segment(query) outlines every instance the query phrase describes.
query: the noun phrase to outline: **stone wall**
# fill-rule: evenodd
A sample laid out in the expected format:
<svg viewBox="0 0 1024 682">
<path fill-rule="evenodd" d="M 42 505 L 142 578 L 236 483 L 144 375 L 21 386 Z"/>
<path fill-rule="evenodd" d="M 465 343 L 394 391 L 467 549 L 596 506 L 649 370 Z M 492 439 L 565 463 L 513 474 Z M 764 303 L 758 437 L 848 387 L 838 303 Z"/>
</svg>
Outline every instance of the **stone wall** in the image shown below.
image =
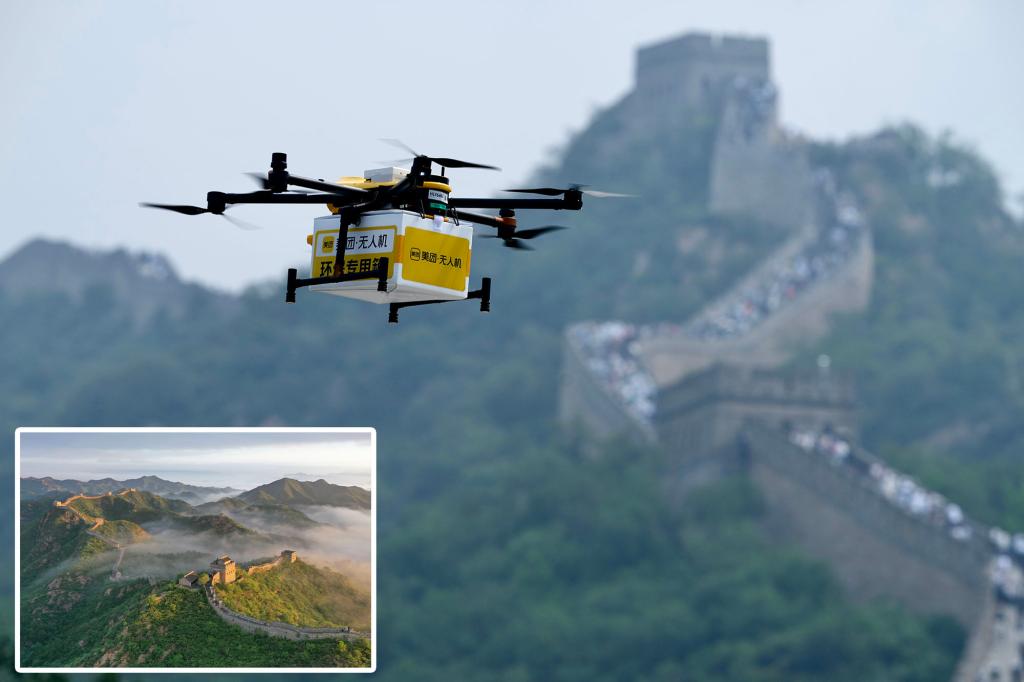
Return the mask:
<svg viewBox="0 0 1024 682">
<path fill-rule="evenodd" d="M 221 601 L 211 586 L 207 585 L 202 588 L 208 602 L 217 614 L 224 621 L 237 626 L 249 632 L 265 634 L 271 636 L 297 640 L 320 639 L 342 639 L 349 640 L 370 638 L 370 634 L 351 630 L 351 628 L 318 628 L 300 627 L 285 623 L 264 621 L 233 611 Z"/>
<path fill-rule="evenodd" d="M 866 231 L 861 237 L 854 254 L 835 274 L 811 287 L 792 303 L 781 308 L 748 333 L 738 337 L 711 341 L 695 339 L 679 334 L 653 337 L 640 344 L 640 358 L 659 386 L 671 386 L 687 376 L 717 363 L 756 368 L 773 368 L 782 365 L 795 351 L 813 344 L 829 331 L 832 318 L 837 315 L 863 310 L 869 304 L 873 282 L 874 251 L 870 231 Z M 780 257 L 789 257 L 788 251 Z"/>
<path fill-rule="evenodd" d="M 691 376 L 686 380 L 660 393 L 656 425 L 659 442 L 668 446 L 670 458 L 685 470 L 688 460 L 708 458 L 727 460 L 736 456 L 736 438 L 744 424 L 752 419 L 778 427 L 790 425 L 808 429 L 819 429 L 827 425 L 852 432 L 856 430 L 852 381 L 848 378 L 817 372 L 781 374 L 769 371 L 733 366 L 717 365 Z"/>
<path fill-rule="evenodd" d="M 971 541 L 955 541 L 944 529 L 910 515 L 892 505 L 848 468 L 833 465 L 823 456 L 792 446 L 779 431 L 748 423 L 740 434 L 747 471 L 765 500 L 768 514 L 765 522 L 771 533 L 783 541 L 793 543 L 829 564 L 850 595 L 857 599 L 891 598 L 918 612 L 951 614 L 971 631 L 980 620 L 990 588 L 985 569 L 989 556 L 981 532 L 976 532 Z"/>
</svg>

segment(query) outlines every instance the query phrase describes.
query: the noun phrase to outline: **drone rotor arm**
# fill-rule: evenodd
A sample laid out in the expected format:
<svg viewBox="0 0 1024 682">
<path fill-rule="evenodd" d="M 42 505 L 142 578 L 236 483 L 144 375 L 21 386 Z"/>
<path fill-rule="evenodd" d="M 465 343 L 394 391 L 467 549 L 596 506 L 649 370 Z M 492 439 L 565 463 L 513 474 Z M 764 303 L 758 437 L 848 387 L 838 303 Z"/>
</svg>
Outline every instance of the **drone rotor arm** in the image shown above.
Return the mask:
<svg viewBox="0 0 1024 682">
<path fill-rule="evenodd" d="M 357 202 L 363 195 L 357 195 L 334 193 L 305 193 L 299 194 L 262 192 L 240 193 L 228 193 L 212 192 L 207 195 L 211 212 L 218 213 L 215 209 L 218 203 L 225 205 L 248 204 L 283 204 L 322 205 L 331 204 L 337 206 L 346 206 Z"/>
<path fill-rule="evenodd" d="M 488 208 L 570 210 L 579 210 L 581 204 L 573 201 L 566 197 L 554 199 L 520 198 L 481 198 L 451 197 L 448 202 L 450 206 L 457 209 L 466 208 Z"/>
</svg>

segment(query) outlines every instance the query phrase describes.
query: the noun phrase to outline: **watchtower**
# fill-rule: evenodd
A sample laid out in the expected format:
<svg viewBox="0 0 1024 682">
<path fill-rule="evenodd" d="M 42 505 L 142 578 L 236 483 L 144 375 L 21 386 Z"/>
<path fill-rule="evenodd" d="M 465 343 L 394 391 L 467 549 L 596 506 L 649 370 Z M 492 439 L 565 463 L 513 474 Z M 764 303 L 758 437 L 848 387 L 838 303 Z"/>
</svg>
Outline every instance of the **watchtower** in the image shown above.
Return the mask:
<svg viewBox="0 0 1024 682">
<path fill-rule="evenodd" d="M 213 583 L 229 584 L 235 581 L 236 577 L 236 563 L 227 555 L 223 555 L 214 560 L 210 565 L 211 581 Z"/>
<path fill-rule="evenodd" d="M 648 111 L 683 112 L 691 115 L 716 110 L 725 88 L 738 79 L 754 82 L 767 82 L 770 78 L 769 42 L 765 39 L 736 36 L 715 36 L 703 33 L 688 33 L 675 38 L 640 48 L 637 53 L 634 96 Z"/>
</svg>

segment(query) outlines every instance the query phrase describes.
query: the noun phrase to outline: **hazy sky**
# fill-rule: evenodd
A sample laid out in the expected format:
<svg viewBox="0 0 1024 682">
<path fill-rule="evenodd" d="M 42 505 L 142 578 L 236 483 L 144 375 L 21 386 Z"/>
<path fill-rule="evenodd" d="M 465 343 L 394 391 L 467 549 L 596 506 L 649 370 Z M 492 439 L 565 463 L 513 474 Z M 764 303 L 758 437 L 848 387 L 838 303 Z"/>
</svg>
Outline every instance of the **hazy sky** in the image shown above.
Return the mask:
<svg viewBox="0 0 1024 682">
<path fill-rule="evenodd" d="M 287 476 L 308 480 L 320 476 L 338 485 L 358 485 L 370 489 L 373 455 L 370 431 L 325 433 L 271 432 L 243 433 L 179 432 L 148 433 L 132 432 L 22 433 L 20 450 L 21 476 L 84 480 L 110 477 L 122 480 L 147 475 L 197 485 L 248 489 Z"/>
<path fill-rule="evenodd" d="M 36 234 L 66 238 L 94 248 L 119 245 L 167 253 L 184 276 L 232 290 L 261 277 L 282 277 L 286 267 L 309 259 L 304 239 L 317 207 L 240 207 L 231 213 L 267 228 L 244 233 L 212 215 L 192 218 L 137 208 L 138 201 L 204 204 L 206 190 L 247 191 L 242 171 L 266 171 L 271 151 L 287 151 L 293 172 L 327 178 L 356 173 L 401 155 L 377 138 L 399 137 L 420 151 L 500 165 L 505 172 L 452 171 L 458 194 L 487 193 L 525 179 L 550 148 L 584 125 L 594 109 L 612 103 L 631 87 L 635 46 L 693 30 L 766 35 L 772 40 L 773 66 L 786 125 L 817 137 L 841 138 L 893 122 L 914 120 L 933 132 L 949 129 L 989 157 L 1015 194 L 1024 190 L 1024 92 L 1022 87 L 1024 3 L 1017 0 L 968 1 L 744 2 L 391 2 L 61 2 L 47 1 L 0 4 L 0 126 L 0 189 L 4 212 L 0 258 Z"/>
</svg>

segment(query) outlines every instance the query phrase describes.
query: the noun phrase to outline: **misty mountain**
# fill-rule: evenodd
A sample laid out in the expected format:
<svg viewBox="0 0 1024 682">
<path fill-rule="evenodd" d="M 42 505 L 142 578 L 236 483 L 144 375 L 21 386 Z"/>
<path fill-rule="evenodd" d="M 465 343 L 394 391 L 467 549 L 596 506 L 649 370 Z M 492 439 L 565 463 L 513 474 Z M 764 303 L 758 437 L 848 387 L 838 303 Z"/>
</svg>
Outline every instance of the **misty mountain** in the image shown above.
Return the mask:
<svg viewBox="0 0 1024 682">
<path fill-rule="evenodd" d="M 238 305 L 233 297 L 181 280 L 172 264 L 162 254 L 132 253 L 122 249 L 110 251 L 84 251 L 64 243 L 43 239 L 34 239 L 15 251 L 0 263 L 0 289 L 13 296 L 22 296 L 35 291 L 45 291 L 64 295 L 74 304 L 103 301 L 128 313 L 128 318 L 135 324 L 145 323 L 160 313 L 179 320 L 195 304 L 200 303 L 225 313 Z"/>
<path fill-rule="evenodd" d="M 342 486 L 329 483 L 322 479 L 316 481 L 304 482 L 289 478 L 284 478 L 258 487 L 238 495 L 237 499 L 253 504 L 306 505 L 324 505 L 364 510 L 370 510 L 370 492 L 358 486 Z"/>
<path fill-rule="evenodd" d="M 193 504 L 201 503 L 212 498 L 237 494 L 240 490 L 229 487 L 207 487 L 166 480 L 156 476 L 143 476 L 136 478 L 120 480 L 109 478 L 80 481 L 72 479 L 64 479 L 25 477 L 21 478 L 21 494 L 24 500 L 36 496 L 65 493 L 69 496 L 73 494 L 83 494 L 92 495 L 129 488 L 135 488 L 139 490 L 156 494 L 166 498 L 180 499 Z"/>
<path fill-rule="evenodd" d="M 130 490 L 117 494 L 101 494 L 97 496 L 74 499 L 67 503 L 67 507 L 75 510 L 91 518 L 102 518 L 109 521 L 118 520 L 126 520 L 142 523 L 194 513 L 191 505 L 181 500 L 169 499 L 142 490 Z"/>
<path fill-rule="evenodd" d="M 271 504 L 250 504 L 238 498 L 225 498 L 220 500 L 196 506 L 195 511 L 202 514 L 220 514 L 233 518 L 241 523 L 261 526 L 270 525 L 274 526 L 284 525 L 296 528 L 309 528 L 324 525 L 308 517 L 305 513 L 285 505 Z"/>
</svg>

